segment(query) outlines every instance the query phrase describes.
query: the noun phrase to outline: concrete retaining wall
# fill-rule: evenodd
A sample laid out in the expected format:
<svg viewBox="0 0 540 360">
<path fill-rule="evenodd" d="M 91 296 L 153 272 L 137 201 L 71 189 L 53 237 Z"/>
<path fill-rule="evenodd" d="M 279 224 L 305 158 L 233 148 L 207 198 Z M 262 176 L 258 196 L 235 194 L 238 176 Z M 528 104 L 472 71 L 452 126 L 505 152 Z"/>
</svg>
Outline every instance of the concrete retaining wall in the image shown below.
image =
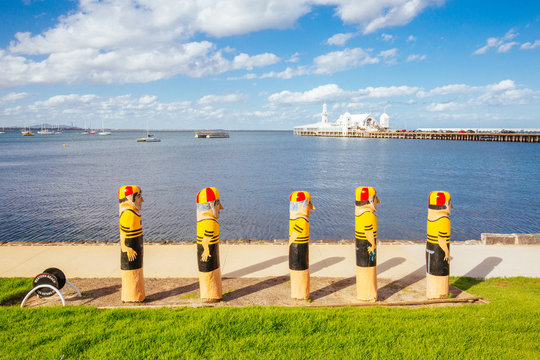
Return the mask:
<svg viewBox="0 0 540 360">
<path fill-rule="evenodd" d="M 536 245 L 540 244 L 540 234 L 501 234 L 485 233 L 481 233 L 481 243 L 485 245 Z"/>
</svg>

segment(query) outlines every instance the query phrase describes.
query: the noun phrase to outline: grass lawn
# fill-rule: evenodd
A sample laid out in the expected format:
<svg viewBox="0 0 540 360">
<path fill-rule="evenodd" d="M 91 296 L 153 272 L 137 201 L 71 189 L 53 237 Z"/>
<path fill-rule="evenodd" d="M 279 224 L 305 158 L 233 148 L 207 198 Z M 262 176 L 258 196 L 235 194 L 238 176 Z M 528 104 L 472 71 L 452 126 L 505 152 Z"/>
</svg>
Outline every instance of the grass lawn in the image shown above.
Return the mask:
<svg viewBox="0 0 540 360">
<path fill-rule="evenodd" d="M 364 359 L 369 358 L 394 359 L 540 359 L 540 278 L 514 278 L 480 281 L 468 278 L 451 278 L 454 285 L 489 300 L 489 304 L 426 308 L 290 308 L 268 307 L 227 308 L 129 309 L 100 310 L 87 307 L 74 307 L 20 308 L 16 306 L 0 307 L 0 359 L 71 359 L 75 358 L 94 359 L 255 359 Z M 30 289 L 31 279 L 0 279 L 0 290 L 5 301 L 7 290 L 15 286 Z"/>
</svg>

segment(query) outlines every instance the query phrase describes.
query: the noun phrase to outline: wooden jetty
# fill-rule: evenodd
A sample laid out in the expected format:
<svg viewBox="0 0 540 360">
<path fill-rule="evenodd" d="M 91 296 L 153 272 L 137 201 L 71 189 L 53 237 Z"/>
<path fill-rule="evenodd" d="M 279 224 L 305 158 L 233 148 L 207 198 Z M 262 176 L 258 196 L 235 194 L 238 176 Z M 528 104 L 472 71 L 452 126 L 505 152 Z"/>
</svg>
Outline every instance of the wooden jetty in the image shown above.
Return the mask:
<svg viewBox="0 0 540 360">
<path fill-rule="evenodd" d="M 508 133 L 486 132 L 473 133 L 443 132 L 369 132 L 350 129 L 345 132 L 341 131 L 307 130 L 295 130 L 295 135 L 306 136 L 341 137 L 372 138 L 412 139 L 431 140 L 445 140 L 468 141 L 486 141 L 509 142 L 515 142 L 540 143 L 540 133 Z"/>
</svg>

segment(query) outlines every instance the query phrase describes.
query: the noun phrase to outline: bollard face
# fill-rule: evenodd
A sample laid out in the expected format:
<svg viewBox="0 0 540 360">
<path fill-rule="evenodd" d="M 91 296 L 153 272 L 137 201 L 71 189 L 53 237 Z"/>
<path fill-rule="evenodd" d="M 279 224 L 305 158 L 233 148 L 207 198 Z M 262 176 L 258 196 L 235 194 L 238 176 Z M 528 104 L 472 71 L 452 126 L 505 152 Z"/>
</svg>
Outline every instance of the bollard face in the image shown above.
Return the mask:
<svg viewBox="0 0 540 360">
<path fill-rule="evenodd" d="M 215 187 L 208 187 L 203 189 L 197 194 L 196 199 L 197 224 L 196 229 L 197 257 L 199 276 L 200 295 L 203 302 L 210 302 L 219 301 L 222 297 L 222 290 L 219 249 L 219 235 L 220 229 L 218 220 L 220 216 L 220 211 L 224 209 L 223 205 L 221 204 L 219 192 Z"/>
<path fill-rule="evenodd" d="M 435 191 L 430 193 L 429 199 L 427 229 L 426 258 L 427 273 L 432 275 L 441 276 L 449 276 L 449 264 L 451 229 L 451 224 L 449 216 L 453 207 L 449 193 L 445 191 Z"/>
<path fill-rule="evenodd" d="M 289 263 L 291 291 L 291 298 L 296 299 L 308 299 L 310 294 L 309 255 L 309 218 L 311 210 L 315 209 L 311 199 L 311 195 L 305 191 L 295 191 L 290 196 L 289 244 Z"/>
<path fill-rule="evenodd" d="M 315 209 L 311 199 L 311 195 L 305 191 L 296 191 L 291 194 L 290 199 L 289 241 L 289 270 L 307 270 L 309 267 L 309 218 L 311 210 Z"/>
<path fill-rule="evenodd" d="M 374 187 L 362 186 L 355 189 L 355 232 L 356 254 L 356 265 L 362 267 L 371 267 L 376 266 L 376 253 L 377 231 L 377 218 L 375 214 L 377 210 L 377 205 L 381 202 Z"/>
<path fill-rule="evenodd" d="M 375 213 L 380 202 L 375 188 L 368 186 L 360 186 L 355 191 L 355 228 L 356 262 L 356 279 L 357 299 L 365 301 L 376 301 L 378 297 L 377 292 L 377 272 L 376 268 L 377 262 L 377 217 Z"/>
<path fill-rule="evenodd" d="M 450 270 L 449 266 L 450 252 L 451 228 L 450 214 L 453 207 L 450 194 L 445 191 L 434 191 L 429 194 L 426 245 L 426 272 L 427 276 L 426 289 L 426 296 L 431 299 L 436 298 L 442 298 L 448 295 L 449 291 L 448 279 Z"/>
<path fill-rule="evenodd" d="M 126 185 L 119 188 L 119 199 L 120 231 L 121 253 L 121 270 L 134 270 L 142 268 L 143 262 L 143 239 L 142 222 L 140 213 L 141 205 L 144 200 L 142 196 L 142 191 L 138 186 L 132 185 Z"/>
<path fill-rule="evenodd" d="M 126 185 L 121 187 L 118 192 L 119 206 L 119 219 L 120 241 L 121 252 L 120 257 L 122 284 L 121 298 L 123 302 L 137 302 L 144 301 L 145 297 L 143 270 L 143 237 L 142 222 L 140 212 L 142 204 L 144 201 L 140 187 L 133 185 Z"/>
</svg>

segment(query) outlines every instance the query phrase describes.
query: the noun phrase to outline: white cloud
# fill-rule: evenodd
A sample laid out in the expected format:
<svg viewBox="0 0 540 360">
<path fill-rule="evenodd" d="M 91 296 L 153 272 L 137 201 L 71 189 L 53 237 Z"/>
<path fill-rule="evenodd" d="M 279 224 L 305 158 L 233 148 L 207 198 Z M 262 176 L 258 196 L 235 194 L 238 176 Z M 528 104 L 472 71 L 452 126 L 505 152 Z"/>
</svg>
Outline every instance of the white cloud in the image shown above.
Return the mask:
<svg viewBox="0 0 540 360">
<path fill-rule="evenodd" d="M 426 59 L 426 55 L 412 54 L 407 57 L 406 62 L 421 61 L 425 60 Z"/>
<path fill-rule="evenodd" d="M 269 102 L 275 104 L 308 104 L 326 101 L 337 101 L 341 99 L 350 99 L 354 102 L 358 102 L 362 99 L 377 99 L 394 97 L 409 96 L 413 95 L 420 89 L 416 87 L 402 86 L 380 87 L 370 87 L 353 91 L 340 89 L 338 85 L 334 84 L 327 84 L 313 89 L 302 92 L 292 92 L 288 90 L 273 94 L 268 97 Z"/>
<path fill-rule="evenodd" d="M 445 0 L 367 0 L 362 2 L 350 0 L 275 0 L 263 1 L 241 0 L 186 0 L 181 2 L 170 0 L 79 0 L 77 10 L 60 17 L 55 25 L 41 33 L 34 35 L 28 32 L 17 33 L 8 47 L 0 50 L 0 87 L 6 88 L 31 84 L 73 83 L 80 82 L 103 83 L 117 83 L 146 82 L 170 78 L 177 75 L 200 77 L 218 74 L 233 70 L 245 69 L 249 71 L 256 67 L 263 67 L 279 62 L 280 58 L 274 54 L 236 54 L 229 46 L 219 49 L 211 41 L 192 41 L 200 33 L 219 38 L 269 29 L 290 29 L 298 19 L 320 5 L 332 6 L 344 22 L 361 25 L 365 34 L 378 29 L 407 23 L 428 6 L 442 5 Z M 355 53 L 359 51 L 354 49 L 342 54 L 350 56 L 335 68 L 344 69 L 378 61 Z M 332 55 L 323 56 L 316 60 L 317 73 L 333 73 L 331 64 L 325 63 Z M 327 41 L 331 44 L 344 45 L 355 33 L 335 35 Z M 293 56 L 290 61 L 298 61 L 298 56 Z"/>
<path fill-rule="evenodd" d="M 472 54 L 477 55 L 481 55 L 486 53 L 493 48 L 497 48 L 497 52 L 501 53 L 510 50 L 513 46 L 518 44 L 515 42 L 509 42 L 513 39 L 519 35 L 515 31 L 515 29 L 511 29 L 501 38 L 491 37 L 487 39 L 486 43 L 487 44 L 477 50 Z"/>
<path fill-rule="evenodd" d="M 252 56 L 242 53 L 234 58 L 232 65 L 233 69 L 244 69 L 251 70 L 255 67 L 262 67 L 274 64 L 280 61 L 280 58 L 273 54 L 268 53 Z"/>
<path fill-rule="evenodd" d="M 335 45 L 344 46 L 346 42 L 356 35 L 353 33 L 340 33 L 334 35 L 330 38 L 327 40 L 327 44 L 331 45 Z"/>
<path fill-rule="evenodd" d="M 289 59 L 285 60 L 285 62 L 292 63 L 296 63 L 300 61 L 300 56 L 299 58 L 300 53 L 297 52 L 293 54 Z"/>
<path fill-rule="evenodd" d="M 418 87 L 402 86 L 392 86 L 388 87 L 368 87 L 364 89 L 359 89 L 355 94 L 355 99 L 368 98 L 386 98 L 407 96 L 411 96 L 417 93 L 419 89 Z"/>
<path fill-rule="evenodd" d="M 268 97 L 268 102 L 276 104 L 303 104 L 316 103 L 326 101 L 333 101 L 344 98 L 350 95 L 350 93 L 341 89 L 335 84 L 328 84 L 303 92 L 292 92 L 287 90 L 273 94 Z"/>
<path fill-rule="evenodd" d="M 394 36 L 389 34 L 384 33 L 382 34 L 381 35 L 382 40 L 386 42 L 390 42 L 394 40 Z"/>
<path fill-rule="evenodd" d="M 383 28 L 407 24 L 415 17 L 427 7 L 434 6 L 440 6 L 444 4 L 446 0 L 365 0 L 361 1 L 355 0 L 343 0 L 341 1 L 320 1 L 326 3 L 339 3 L 337 12 L 341 18 L 346 23 L 361 24 L 364 33 L 367 34 Z"/>
<path fill-rule="evenodd" d="M 12 92 L 0 98 L 0 104 L 5 104 L 13 102 L 16 102 L 29 96 L 30 94 L 26 92 L 20 92 L 18 93 Z"/>
<path fill-rule="evenodd" d="M 523 50 L 530 50 L 540 46 L 540 40 L 536 40 L 534 43 L 528 42 L 525 43 L 520 46 L 520 49 Z"/>
<path fill-rule="evenodd" d="M 318 74 L 331 74 L 336 72 L 343 71 L 369 64 L 374 64 L 379 62 L 378 58 L 370 56 L 369 51 L 359 48 L 348 49 L 348 48 L 342 51 L 331 52 L 324 55 L 319 56 L 314 59 L 314 69 L 313 73 Z"/>
<path fill-rule="evenodd" d="M 427 106 L 426 105 L 426 110 L 432 112 L 454 111 L 461 109 L 465 106 L 465 105 L 454 102 L 447 102 L 445 103 L 432 103 Z"/>
<path fill-rule="evenodd" d="M 491 106 L 505 106 L 529 104 L 538 101 L 538 97 L 539 93 L 529 89 L 517 86 L 513 80 L 504 80 L 497 83 L 480 86 L 471 86 L 463 84 L 453 84 L 435 88 L 427 92 L 419 91 L 417 97 L 443 97 L 451 94 L 454 98 L 452 101 L 444 101 L 434 102 L 427 106 L 425 110 L 432 111 L 448 111 L 460 109 L 468 107 Z"/>
<path fill-rule="evenodd" d="M 409 42 L 413 42 L 417 40 L 415 36 L 411 35 L 407 38 L 408 39 L 405 41 Z"/>
<path fill-rule="evenodd" d="M 509 51 L 514 46 L 520 44 L 517 42 L 510 42 L 500 45 L 497 49 L 497 53 L 504 53 Z"/>
<path fill-rule="evenodd" d="M 208 105 L 220 103 L 233 103 L 246 102 L 248 97 L 244 94 L 229 94 L 225 95 L 207 95 L 201 98 L 197 103 L 203 105 Z"/>
<path fill-rule="evenodd" d="M 310 72 L 307 67 L 303 66 L 300 66 L 294 69 L 290 67 L 287 67 L 284 71 L 280 72 L 271 72 L 265 73 L 260 76 L 261 79 L 269 78 L 273 78 L 290 79 L 297 76 L 300 76 L 309 74 Z"/>
<path fill-rule="evenodd" d="M 397 63 L 396 57 L 397 55 L 397 49 L 395 48 L 387 50 L 385 50 L 380 52 L 378 56 L 383 58 L 385 63 L 388 64 L 392 65 Z"/>
</svg>

